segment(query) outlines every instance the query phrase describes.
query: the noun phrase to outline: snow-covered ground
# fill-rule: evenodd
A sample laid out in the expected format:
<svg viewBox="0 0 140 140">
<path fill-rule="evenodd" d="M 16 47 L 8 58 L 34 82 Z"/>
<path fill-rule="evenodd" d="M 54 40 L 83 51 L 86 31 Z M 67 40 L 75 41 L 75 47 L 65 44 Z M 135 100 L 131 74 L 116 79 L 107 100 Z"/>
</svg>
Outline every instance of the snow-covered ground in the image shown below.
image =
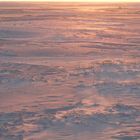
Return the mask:
<svg viewBox="0 0 140 140">
<path fill-rule="evenodd" d="M 140 3 L 132 4 L 114 4 L 62 3 L 0 3 L 0 140 L 140 140 Z"/>
</svg>

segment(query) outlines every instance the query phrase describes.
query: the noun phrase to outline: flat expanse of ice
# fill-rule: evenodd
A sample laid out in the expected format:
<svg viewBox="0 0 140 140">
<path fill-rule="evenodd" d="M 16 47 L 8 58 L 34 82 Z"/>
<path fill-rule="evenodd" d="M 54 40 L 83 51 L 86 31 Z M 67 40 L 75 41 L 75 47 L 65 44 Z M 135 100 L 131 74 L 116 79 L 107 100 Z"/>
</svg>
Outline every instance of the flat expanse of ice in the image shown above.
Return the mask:
<svg viewBox="0 0 140 140">
<path fill-rule="evenodd" d="M 0 140 L 140 140 L 140 3 L 125 4 L 112 4 L 64 3 L 0 3 Z"/>
</svg>

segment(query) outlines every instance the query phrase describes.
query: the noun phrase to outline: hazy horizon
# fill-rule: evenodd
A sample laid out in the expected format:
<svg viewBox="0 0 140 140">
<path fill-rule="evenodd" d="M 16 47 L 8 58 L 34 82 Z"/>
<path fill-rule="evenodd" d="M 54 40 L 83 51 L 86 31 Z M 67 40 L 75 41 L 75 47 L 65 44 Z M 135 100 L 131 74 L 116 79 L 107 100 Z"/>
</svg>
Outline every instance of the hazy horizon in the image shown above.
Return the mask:
<svg viewBox="0 0 140 140">
<path fill-rule="evenodd" d="M 136 2 L 140 2 L 140 0 L 85 0 L 87 1 L 83 0 L 0 0 L 0 2 L 97 2 L 95 3 L 100 2 L 104 2 L 102 3 L 107 2 L 112 2 L 110 3 L 116 2 L 114 3 L 118 2 L 121 3 L 119 2 L 124 2 L 122 3 L 127 2 L 133 2 L 131 3 Z"/>
</svg>

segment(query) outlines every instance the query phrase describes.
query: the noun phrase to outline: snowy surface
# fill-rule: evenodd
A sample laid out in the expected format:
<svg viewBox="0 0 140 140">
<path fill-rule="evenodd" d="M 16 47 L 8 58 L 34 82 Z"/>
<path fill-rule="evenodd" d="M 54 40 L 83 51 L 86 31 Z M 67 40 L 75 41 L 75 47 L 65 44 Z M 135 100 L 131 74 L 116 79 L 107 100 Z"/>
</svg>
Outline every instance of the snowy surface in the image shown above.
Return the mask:
<svg viewBox="0 0 140 140">
<path fill-rule="evenodd" d="M 0 3 L 0 140 L 140 140 L 140 4 L 71 4 L 61 3 L 57 4 L 45 3 L 32 4 L 22 3 Z"/>
</svg>

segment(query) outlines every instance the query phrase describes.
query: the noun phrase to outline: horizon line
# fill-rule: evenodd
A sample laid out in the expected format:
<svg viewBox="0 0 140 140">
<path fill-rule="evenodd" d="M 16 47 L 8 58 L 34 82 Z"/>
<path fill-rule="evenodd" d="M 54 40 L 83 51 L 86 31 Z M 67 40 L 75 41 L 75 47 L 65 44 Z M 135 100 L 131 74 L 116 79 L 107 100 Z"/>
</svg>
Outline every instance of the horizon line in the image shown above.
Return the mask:
<svg viewBox="0 0 140 140">
<path fill-rule="evenodd" d="M 60 1 L 62 0 L 58 1 L 57 0 L 55 1 L 56 0 L 52 1 L 48 0 L 44 1 L 45 0 L 38 1 L 40 0 L 36 1 L 38 0 L 34 1 L 36 0 L 23 0 L 19 1 L 15 0 L 5 0 L 7 1 L 3 0 L 0 0 L 0 2 L 4 2 L 2 3 L 6 2 L 4 3 L 11 2 L 15 2 L 19 3 L 24 2 L 29 3 L 27 2 L 38 3 L 47 3 L 45 2 L 52 3 L 140 3 L 140 1 L 117 1 L 119 2 L 115 1 L 114 2 L 110 1 L 86 1 L 88 2 L 80 1 Z"/>
</svg>

